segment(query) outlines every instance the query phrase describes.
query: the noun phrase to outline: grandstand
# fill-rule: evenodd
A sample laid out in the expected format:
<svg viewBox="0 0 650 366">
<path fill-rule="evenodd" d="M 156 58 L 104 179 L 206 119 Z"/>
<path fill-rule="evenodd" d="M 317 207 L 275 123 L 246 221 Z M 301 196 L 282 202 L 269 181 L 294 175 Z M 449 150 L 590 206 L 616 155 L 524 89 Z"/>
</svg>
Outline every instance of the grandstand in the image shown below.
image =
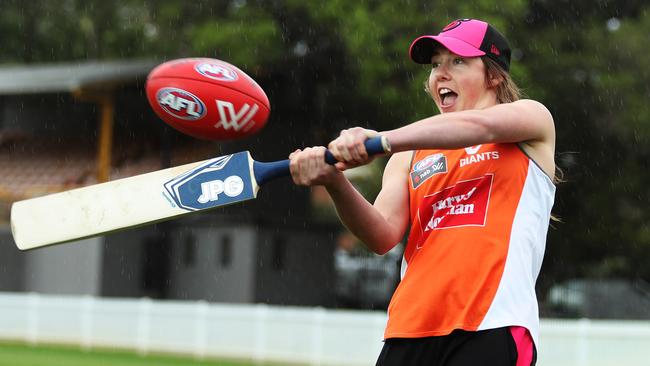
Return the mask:
<svg viewBox="0 0 650 366">
<path fill-rule="evenodd" d="M 164 165 L 179 162 L 187 162 L 214 154 L 205 149 L 210 147 L 203 143 L 204 151 L 196 152 L 196 142 L 193 148 L 188 148 L 187 143 L 167 149 L 167 163 L 160 155 L 166 130 L 147 109 L 142 89 L 147 73 L 157 64 L 152 61 L 117 61 L 74 64 L 37 65 L 8 67 L 0 70 L 0 94 L 2 98 L 2 117 L 0 135 L 0 164 L 3 174 L 0 178 L 0 191 L 5 201 L 25 198 L 159 169 Z"/>
</svg>

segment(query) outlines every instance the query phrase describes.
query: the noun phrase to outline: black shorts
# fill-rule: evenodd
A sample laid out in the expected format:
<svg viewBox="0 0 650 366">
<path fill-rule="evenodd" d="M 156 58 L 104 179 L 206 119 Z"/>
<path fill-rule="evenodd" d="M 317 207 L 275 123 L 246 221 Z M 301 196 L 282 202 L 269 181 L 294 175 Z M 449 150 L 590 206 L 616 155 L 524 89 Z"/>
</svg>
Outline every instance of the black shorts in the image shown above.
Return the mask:
<svg viewBox="0 0 650 366">
<path fill-rule="evenodd" d="M 518 366 L 522 364 L 521 359 L 518 364 L 518 347 L 509 327 L 505 327 L 474 332 L 457 330 L 448 335 L 422 338 L 397 338 L 387 339 L 379 356 L 376 366 L 511 366 Z M 531 366 L 536 365 L 536 353 L 531 342 L 532 354 Z"/>
</svg>

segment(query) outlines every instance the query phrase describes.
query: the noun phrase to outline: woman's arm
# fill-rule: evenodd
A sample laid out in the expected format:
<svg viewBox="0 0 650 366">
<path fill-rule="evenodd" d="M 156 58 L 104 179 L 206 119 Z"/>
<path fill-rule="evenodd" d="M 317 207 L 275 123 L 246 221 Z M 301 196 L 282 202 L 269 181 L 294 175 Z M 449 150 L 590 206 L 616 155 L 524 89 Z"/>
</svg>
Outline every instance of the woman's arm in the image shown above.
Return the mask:
<svg viewBox="0 0 650 366">
<path fill-rule="evenodd" d="M 411 152 L 402 152 L 392 156 L 385 168 L 382 183 L 382 187 L 373 206 L 360 195 L 350 183 L 327 186 L 326 187 L 335 204 L 337 212 L 343 224 L 374 252 L 380 254 L 386 253 L 399 243 L 406 231 L 409 220 L 408 187 L 407 183 L 408 175 L 408 166 L 410 159 Z"/>
<path fill-rule="evenodd" d="M 324 185 L 333 200 L 338 214 L 343 224 L 371 250 L 376 253 L 383 254 L 387 252 L 399 243 L 406 231 L 408 223 L 408 188 L 407 183 L 410 152 L 404 152 L 393 155 L 390 159 L 384 171 L 381 190 L 374 204 L 370 204 L 354 187 L 340 171 L 324 163 L 324 148 L 309 148 L 302 151 L 296 151 L 290 156 L 292 175 L 295 183 L 301 185 L 311 185 L 320 184 Z"/>
<path fill-rule="evenodd" d="M 531 100 L 522 100 L 511 103 L 500 104 L 484 109 L 445 113 L 427 118 L 393 130 L 381 132 L 389 141 L 394 152 L 431 148 L 442 149 L 454 149 L 486 143 L 519 143 L 534 160 L 539 163 L 551 177 L 554 172 L 555 127 L 551 114 L 541 103 Z M 342 131 L 340 137 L 331 142 L 328 148 L 337 159 L 344 162 L 336 165 L 340 170 L 368 163 L 370 159 L 361 143 L 377 132 L 356 128 Z"/>
<path fill-rule="evenodd" d="M 484 109 L 446 113 L 427 118 L 397 129 L 384 132 L 390 142 L 393 151 L 402 151 L 428 148 L 451 149 L 461 148 L 486 143 L 508 143 L 547 140 L 554 136 L 554 128 L 552 116 L 542 104 L 531 100 L 522 100 L 512 103 L 500 104 Z"/>
</svg>

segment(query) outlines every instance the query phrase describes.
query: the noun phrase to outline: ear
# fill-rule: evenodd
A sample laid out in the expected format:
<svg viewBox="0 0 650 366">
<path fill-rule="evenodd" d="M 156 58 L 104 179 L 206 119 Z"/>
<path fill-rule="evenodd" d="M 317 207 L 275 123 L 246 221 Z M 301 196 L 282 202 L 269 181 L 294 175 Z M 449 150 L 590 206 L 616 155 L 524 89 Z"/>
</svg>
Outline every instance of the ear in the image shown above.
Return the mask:
<svg viewBox="0 0 650 366">
<path fill-rule="evenodd" d="M 488 87 L 492 88 L 496 88 L 502 81 L 503 83 L 503 78 L 501 75 L 495 74 L 493 75 L 488 75 Z"/>
</svg>

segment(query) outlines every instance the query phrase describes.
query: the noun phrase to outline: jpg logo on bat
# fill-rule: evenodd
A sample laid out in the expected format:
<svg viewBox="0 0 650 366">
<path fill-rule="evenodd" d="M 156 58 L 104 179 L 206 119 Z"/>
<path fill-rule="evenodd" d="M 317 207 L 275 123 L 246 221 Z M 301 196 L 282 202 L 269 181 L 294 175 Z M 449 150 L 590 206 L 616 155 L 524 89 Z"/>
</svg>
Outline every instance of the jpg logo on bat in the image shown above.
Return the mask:
<svg viewBox="0 0 650 366">
<path fill-rule="evenodd" d="M 231 155 L 224 156 L 209 160 L 192 170 L 178 176 L 164 184 L 164 194 L 168 200 L 180 208 L 190 211 L 195 211 L 241 201 L 254 198 L 253 190 L 251 182 L 249 165 L 247 152 L 241 152 Z"/>
<path fill-rule="evenodd" d="M 215 201 L 219 199 L 219 194 L 224 193 L 229 197 L 236 197 L 240 195 L 244 188 L 244 183 L 240 176 L 233 175 L 223 180 L 217 180 L 201 183 L 201 196 L 196 200 L 200 203 L 206 203 L 210 201 Z"/>
</svg>

